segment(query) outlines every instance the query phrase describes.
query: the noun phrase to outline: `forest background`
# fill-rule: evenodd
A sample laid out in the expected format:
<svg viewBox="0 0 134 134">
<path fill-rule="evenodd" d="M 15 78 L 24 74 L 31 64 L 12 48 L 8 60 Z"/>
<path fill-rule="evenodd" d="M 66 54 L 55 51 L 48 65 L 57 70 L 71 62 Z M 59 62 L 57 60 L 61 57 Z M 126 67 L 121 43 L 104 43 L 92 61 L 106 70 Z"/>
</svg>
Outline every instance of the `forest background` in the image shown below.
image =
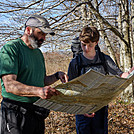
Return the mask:
<svg viewBox="0 0 134 134">
<path fill-rule="evenodd" d="M 54 37 L 48 36 L 41 49 L 45 54 L 47 69 L 47 74 L 51 73 L 61 70 L 67 72 L 67 68 L 71 57 L 72 58 L 70 49 L 71 41 L 74 38 L 78 36 L 83 26 L 87 25 L 91 25 L 95 26 L 99 29 L 101 36 L 100 40 L 99 45 L 102 51 L 110 55 L 118 66 L 124 71 L 128 71 L 134 64 L 134 27 L 134 1 L 128 0 L 69 0 L 3 0 L 5 1 L 0 0 L 0 37 L 1 47 L 8 41 L 22 36 L 24 29 L 24 24 L 27 18 L 31 15 L 36 14 L 40 14 L 45 16 L 48 20 L 52 28 L 56 34 Z M 133 134 L 134 130 L 134 100 L 133 98 L 134 94 L 134 90 L 132 83 L 117 99 L 109 104 L 109 133 L 131 133 Z M 64 133 L 69 133 L 75 134 L 74 115 L 67 115 L 69 114 L 51 112 L 50 116 L 46 121 L 47 133 Z"/>
</svg>

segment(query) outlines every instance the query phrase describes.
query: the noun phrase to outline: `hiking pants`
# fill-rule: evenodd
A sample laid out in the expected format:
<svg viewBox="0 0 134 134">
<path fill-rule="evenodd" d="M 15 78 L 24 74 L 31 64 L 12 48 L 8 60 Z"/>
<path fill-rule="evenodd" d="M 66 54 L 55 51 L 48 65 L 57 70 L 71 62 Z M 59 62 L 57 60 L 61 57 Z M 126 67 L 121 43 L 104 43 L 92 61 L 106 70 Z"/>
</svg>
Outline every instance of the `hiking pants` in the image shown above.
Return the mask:
<svg viewBox="0 0 134 134">
<path fill-rule="evenodd" d="M 108 115 L 108 107 L 106 106 L 96 112 L 94 117 L 87 117 L 83 115 L 76 115 L 76 130 L 77 134 L 108 134 L 108 117 L 107 119 Z"/>
<path fill-rule="evenodd" d="M 41 115 L 37 114 L 34 110 L 29 107 L 32 107 L 28 104 L 27 106 L 27 103 L 19 102 L 19 105 L 16 104 L 16 101 L 10 100 L 4 100 L 4 98 L 1 104 L 0 123 L 0 134 L 44 134 L 45 125 L 44 120 L 44 119 Z"/>
</svg>

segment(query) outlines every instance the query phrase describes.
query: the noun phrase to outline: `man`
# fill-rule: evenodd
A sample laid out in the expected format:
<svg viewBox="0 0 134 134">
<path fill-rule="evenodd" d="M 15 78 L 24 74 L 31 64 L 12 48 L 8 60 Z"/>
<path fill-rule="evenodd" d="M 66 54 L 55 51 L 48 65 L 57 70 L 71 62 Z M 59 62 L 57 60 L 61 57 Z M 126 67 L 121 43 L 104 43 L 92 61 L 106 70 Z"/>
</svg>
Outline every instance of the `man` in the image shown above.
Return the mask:
<svg viewBox="0 0 134 134">
<path fill-rule="evenodd" d="M 68 78 L 66 74 L 62 72 L 56 72 L 54 75 L 46 76 L 45 64 L 43 55 L 39 49 L 45 38 L 47 34 L 54 35 L 54 32 L 50 29 L 48 21 L 43 17 L 39 15 L 29 17 L 25 24 L 25 29 L 24 33 L 22 37 L 18 39 L 10 41 L 1 49 L 0 56 L 0 73 L 3 99 L 1 105 L 0 133 L 1 134 L 44 134 L 44 119 L 49 115 L 49 110 L 38 107 L 32 104 L 40 98 L 44 99 L 48 99 L 59 94 L 59 92 L 55 89 L 50 87 L 49 85 L 55 83 L 59 78 L 63 83 L 68 81 Z"/>
<path fill-rule="evenodd" d="M 96 27 L 89 27 L 85 26 L 82 30 L 79 36 L 80 41 L 81 43 L 81 47 L 83 51 L 82 53 L 72 59 L 69 65 L 68 73 L 69 79 L 70 80 L 71 80 L 85 73 L 91 68 L 99 72 L 104 74 L 108 73 L 110 75 L 118 75 L 125 78 L 126 77 L 128 76 L 130 72 L 134 69 L 134 67 L 128 72 L 124 73 L 119 69 L 111 58 L 111 57 L 100 52 L 99 48 L 97 48 L 97 46 L 99 39 L 100 35 L 99 32 Z M 108 117 L 108 112 L 107 105 L 96 112 L 94 113 L 87 114 L 87 113 L 83 115 L 76 115 L 76 128 L 77 134 L 108 134 L 108 122 L 107 115 Z M 78 66 L 79 62 L 78 64 L 79 61 L 80 63 L 83 67 L 79 68 Z M 105 60 L 105 65 L 101 63 Z M 105 67 L 106 65 L 106 69 Z M 79 73 L 80 71 L 80 75 Z"/>
</svg>

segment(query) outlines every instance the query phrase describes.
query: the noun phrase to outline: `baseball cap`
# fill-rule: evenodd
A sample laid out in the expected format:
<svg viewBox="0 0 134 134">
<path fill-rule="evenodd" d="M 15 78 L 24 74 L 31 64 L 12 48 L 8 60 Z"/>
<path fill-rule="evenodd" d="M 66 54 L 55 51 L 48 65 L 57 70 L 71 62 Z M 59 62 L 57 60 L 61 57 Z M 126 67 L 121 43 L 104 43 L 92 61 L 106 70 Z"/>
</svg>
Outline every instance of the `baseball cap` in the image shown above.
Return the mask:
<svg viewBox="0 0 134 134">
<path fill-rule="evenodd" d="M 47 19 L 40 15 L 32 15 L 34 16 L 30 16 L 27 20 L 25 24 L 25 26 L 32 26 L 40 29 L 43 33 L 47 33 L 51 35 L 55 35 L 55 34 L 52 30 L 49 25 L 49 21 L 48 23 Z"/>
</svg>

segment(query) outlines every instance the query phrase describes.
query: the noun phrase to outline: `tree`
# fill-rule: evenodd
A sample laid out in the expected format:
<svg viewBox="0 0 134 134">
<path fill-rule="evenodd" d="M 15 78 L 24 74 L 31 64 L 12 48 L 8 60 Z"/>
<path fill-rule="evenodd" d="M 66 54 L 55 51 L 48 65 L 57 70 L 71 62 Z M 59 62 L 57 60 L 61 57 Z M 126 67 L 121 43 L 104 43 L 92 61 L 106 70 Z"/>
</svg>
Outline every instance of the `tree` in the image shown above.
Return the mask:
<svg viewBox="0 0 134 134">
<path fill-rule="evenodd" d="M 79 33 L 83 26 L 88 25 L 94 25 L 98 27 L 100 31 L 102 37 L 100 43 L 99 43 L 101 48 L 109 53 L 116 63 L 123 71 L 127 71 L 134 65 L 133 61 L 134 57 L 134 49 L 133 45 L 134 41 L 134 17 L 133 19 L 134 11 L 134 2 L 129 0 L 81 0 L 83 1 L 75 0 L 18 0 L 6 0 L 0 3 L 0 15 L 1 19 L 0 24 L 0 31 L 1 37 L 0 35 L 1 45 L 3 45 L 7 41 L 14 38 L 17 38 L 22 35 L 24 27 L 24 23 L 28 17 L 33 14 L 41 14 L 45 16 L 49 21 L 52 28 L 56 31 L 56 36 L 47 39 L 44 45 L 45 50 L 57 51 L 55 50 L 69 51 L 70 49 L 71 40 L 75 37 L 79 35 Z M 130 91 L 131 95 L 134 92 Z"/>
</svg>

